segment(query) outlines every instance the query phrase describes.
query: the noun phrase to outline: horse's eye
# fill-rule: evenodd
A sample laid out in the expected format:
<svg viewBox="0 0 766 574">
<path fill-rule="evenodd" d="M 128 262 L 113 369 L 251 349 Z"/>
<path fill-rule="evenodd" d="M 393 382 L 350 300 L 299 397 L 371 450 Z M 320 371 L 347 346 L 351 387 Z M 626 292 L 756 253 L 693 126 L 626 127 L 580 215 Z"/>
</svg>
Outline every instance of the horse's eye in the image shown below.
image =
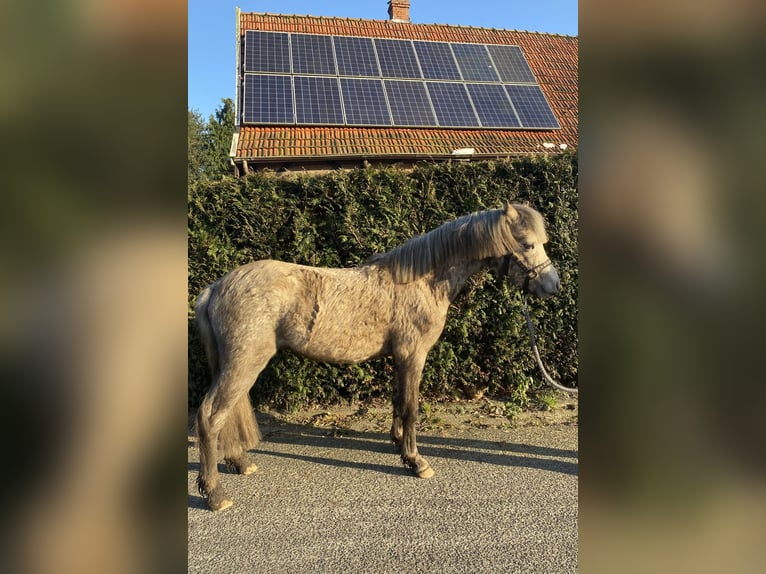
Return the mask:
<svg viewBox="0 0 766 574">
<path fill-rule="evenodd" d="M 525 251 L 530 251 L 534 249 L 534 244 L 526 243 L 522 245 L 522 246 Z"/>
</svg>

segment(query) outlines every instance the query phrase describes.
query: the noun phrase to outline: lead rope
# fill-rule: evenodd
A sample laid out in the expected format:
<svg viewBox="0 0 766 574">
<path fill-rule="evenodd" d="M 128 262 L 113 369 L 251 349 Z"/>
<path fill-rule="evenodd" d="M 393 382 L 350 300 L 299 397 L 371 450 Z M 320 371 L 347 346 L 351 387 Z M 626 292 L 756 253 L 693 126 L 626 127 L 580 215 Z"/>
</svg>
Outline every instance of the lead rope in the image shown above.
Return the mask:
<svg viewBox="0 0 766 574">
<path fill-rule="evenodd" d="M 523 293 L 521 295 L 523 310 L 525 315 L 530 336 L 532 350 L 540 370 L 545 380 L 553 387 L 562 391 L 571 393 L 578 394 L 578 388 L 574 388 L 566 387 L 555 381 L 547 372 L 541 360 L 536 341 L 534 328 L 526 303 L 526 299 Z"/>
</svg>

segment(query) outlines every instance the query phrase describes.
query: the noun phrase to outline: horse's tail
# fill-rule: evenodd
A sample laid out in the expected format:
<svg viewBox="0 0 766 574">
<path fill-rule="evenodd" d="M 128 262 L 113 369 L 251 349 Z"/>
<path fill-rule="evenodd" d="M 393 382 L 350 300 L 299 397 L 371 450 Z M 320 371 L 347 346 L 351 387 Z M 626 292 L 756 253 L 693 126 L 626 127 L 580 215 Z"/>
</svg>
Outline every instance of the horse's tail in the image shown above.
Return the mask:
<svg viewBox="0 0 766 574">
<path fill-rule="evenodd" d="M 213 382 L 215 382 L 219 366 L 219 355 L 217 342 L 212 327 L 208 310 L 208 306 L 214 289 L 214 285 L 209 285 L 198 295 L 195 306 L 195 318 L 197 326 L 205 351 Z"/>
<path fill-rule="evenodd" d="M 253 448 L 259 443 L 261 436 L 250 399 L 248 391 L 237 402 L 235 406 L 228 415 L 218 437 L 218 451 L 227 460 L 236 460 L 247 450 Z M 216 386 L 220 368 L 220 357 L 217 339 L 210 317 L 209 306 L 211 299 L 215 293 L 215 283 L 207 287 L 198 295 L 195 306 L 195 319 L 205 350 L 211 374 L 212 388 Z M 197 425 L 197 433 L 199 433 L 200 420 L 198 416 Z M 206 413 L 208 416 L 213 413 Z"/>
</svg>

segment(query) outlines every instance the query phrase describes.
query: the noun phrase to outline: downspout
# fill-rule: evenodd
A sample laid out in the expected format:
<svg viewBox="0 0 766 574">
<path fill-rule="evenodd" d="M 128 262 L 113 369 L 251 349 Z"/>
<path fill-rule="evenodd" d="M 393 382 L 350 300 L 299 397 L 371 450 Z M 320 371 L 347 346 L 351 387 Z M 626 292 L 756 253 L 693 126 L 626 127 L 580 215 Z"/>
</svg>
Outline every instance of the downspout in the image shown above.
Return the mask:
<svg viewBox="0 0 766 574">
<path fill-rule="evenodd" d="M 237 6 L 235 10 L 236 20 L 235 29 L 236 39 L 235 78 L 235 127 L 239 128 L 240 122 L 239 112 L 240 102 L 240 77 L 241 43 L 240 18 L 240 8 Z"/>
<path fill-rule="evenodd" d="M 240 17 L 241 11 L 239 5 L 235 7 L 235 42 L 236 46 L 235 57 L 235 97 L 234 101 L 235 109 L 235 126 L 229 153 L 229 163 L 234 169 L 235 174 L 239 175 L 239 169 L 235 161 L 237 150 L 239 137 L 240 123 L 239 106 L 240 108 L 240 77 L 241 43 Z"/>
</svg>

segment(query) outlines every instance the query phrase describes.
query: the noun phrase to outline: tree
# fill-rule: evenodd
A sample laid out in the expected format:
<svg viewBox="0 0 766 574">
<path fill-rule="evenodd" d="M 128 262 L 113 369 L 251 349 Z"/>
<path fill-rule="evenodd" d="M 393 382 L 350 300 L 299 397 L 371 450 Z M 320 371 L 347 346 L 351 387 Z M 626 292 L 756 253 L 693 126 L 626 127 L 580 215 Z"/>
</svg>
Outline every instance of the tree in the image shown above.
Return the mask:
<svg viewBox="0 0 766 574">
<path fill-rule="evenodd" d="M 188 177 L 190 183 L 206 180 L 216 179 L 230 172 L 229 153 L 235 126 L 234 102 L 231 98 L 222 99 L 222 104 L 205 122 L 199 112 L 188 109 Z"/>
<path fill-rule="evenodd" d="M 188 182 L 197 181 L 204 171 L 204 166 L 206 162 L 205 134 L 206 126 L 201 114 L 192 110 L 188 110 L 188 125 L 187 129 L 188 141 Z"/>
<path fill-rule="evenodd" d="M 222 99 L 222 104 L 208 120 L 207 131 L 208 156 L 211 170 L 215 175 L 219 175 L 230 172 L 231 168 L 229 164 L 229 153 L 235 126 L 235 118 L 234 103 L 231 98 Z"/>
</svg>

